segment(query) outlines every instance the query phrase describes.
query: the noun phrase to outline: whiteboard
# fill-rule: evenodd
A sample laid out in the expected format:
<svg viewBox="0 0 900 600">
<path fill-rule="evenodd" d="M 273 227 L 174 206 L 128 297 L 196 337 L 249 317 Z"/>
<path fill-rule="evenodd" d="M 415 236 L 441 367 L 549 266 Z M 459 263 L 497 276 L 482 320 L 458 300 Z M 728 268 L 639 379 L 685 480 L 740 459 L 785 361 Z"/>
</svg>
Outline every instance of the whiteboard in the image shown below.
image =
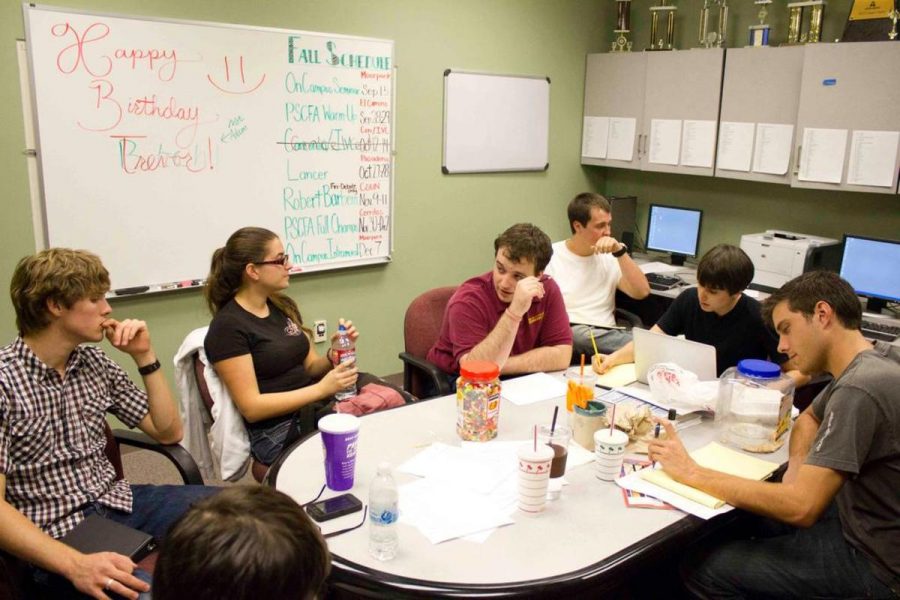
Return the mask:
<svg viewBox="0 0 900 600">
<path fill-rule="evenodd" d="M 448 173 L 546 170 L 549 166 L 549 121 L 550 81 L 549 77 L 487 74 L 447 69 L 444 74 L 444 139 L 442 172 Z"/>
<path fill-rule="evenodd" d="M 211 255 L 238 227 L 263 226 L 279 234 L 298 272 L 390 261 L 392 231 L 394 58 L 392 41 L 224 24 L 135 18 L 23 5 L 37 136 L 45 245 L 84 248 L 97 253 L 110 271 L 113 289 L 140 287 L 154 291 L 187 281 L 197 284 L 207 275 Z"/>
</svg>

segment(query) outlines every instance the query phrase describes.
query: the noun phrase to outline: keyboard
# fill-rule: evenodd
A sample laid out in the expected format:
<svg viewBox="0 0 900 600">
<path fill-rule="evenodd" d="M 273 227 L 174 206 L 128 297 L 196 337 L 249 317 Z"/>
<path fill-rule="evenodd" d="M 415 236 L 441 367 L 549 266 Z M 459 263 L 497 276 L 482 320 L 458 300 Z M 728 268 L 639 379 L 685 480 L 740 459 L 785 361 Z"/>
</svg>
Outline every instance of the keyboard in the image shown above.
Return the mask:
<svg viewBox="0 0 900 600">
<path fill-rule="evenodd" d="M 883 341 L 891 342 L 900 335 L 900 326 L 891 325 L 890 323 L 874 321 L 863 320 L 861 329 L 864 336 L 871 339 L 875 339 Z"/>
<path fill-rule="evenodd" d="M 646 277 L 651 288 L 655 290 L 668 290 L 680 285 L 684 282 L 680 277 L 674 276 L 670 276 L 657 273 L 647 273 Z"/>
</svg>

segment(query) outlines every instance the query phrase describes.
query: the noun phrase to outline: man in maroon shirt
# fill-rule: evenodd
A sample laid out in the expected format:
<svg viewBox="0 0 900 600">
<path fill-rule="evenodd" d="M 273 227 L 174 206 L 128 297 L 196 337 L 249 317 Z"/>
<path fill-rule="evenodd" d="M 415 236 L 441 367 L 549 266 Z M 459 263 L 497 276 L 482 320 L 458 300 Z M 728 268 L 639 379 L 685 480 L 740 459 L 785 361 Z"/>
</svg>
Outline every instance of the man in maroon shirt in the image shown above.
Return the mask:
<svg viewBox="0 0 900 600">
<path fill-rule="evenodd" d="M 572 336 L 562 295 L 555 281 L 543 274 L 552 254 L 551 241 L 545 233 L 532 224 L 520 223 L 509 228 L 494 241 L 495 259 L 493 270 L 464 282 L 450 299 L 444 317 L 439 338 L 426 357 L 448 374 L 453 385 L 461 360 L 487 360 L 499 364 L 502 376 L 564 369 L 569 365 L 572 349 Z"/>
</svg>

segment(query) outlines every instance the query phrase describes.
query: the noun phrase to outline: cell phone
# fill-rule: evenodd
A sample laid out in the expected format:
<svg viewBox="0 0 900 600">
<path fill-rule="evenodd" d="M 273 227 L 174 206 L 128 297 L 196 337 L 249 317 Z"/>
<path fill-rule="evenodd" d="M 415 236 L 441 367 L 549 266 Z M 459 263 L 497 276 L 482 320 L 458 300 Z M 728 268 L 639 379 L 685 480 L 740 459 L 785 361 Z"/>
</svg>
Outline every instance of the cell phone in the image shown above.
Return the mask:
<svg viewBox="0 0 900 600">
<path fill-rule="evenodd" d="M 346 493 L 335 497 L 315 502 L 306 506 L 306 510 L 313 519 L 318 522 L 322 522 L 358 511 L 362 509 L 362 502 L 351 493 Z"/>
</svg>

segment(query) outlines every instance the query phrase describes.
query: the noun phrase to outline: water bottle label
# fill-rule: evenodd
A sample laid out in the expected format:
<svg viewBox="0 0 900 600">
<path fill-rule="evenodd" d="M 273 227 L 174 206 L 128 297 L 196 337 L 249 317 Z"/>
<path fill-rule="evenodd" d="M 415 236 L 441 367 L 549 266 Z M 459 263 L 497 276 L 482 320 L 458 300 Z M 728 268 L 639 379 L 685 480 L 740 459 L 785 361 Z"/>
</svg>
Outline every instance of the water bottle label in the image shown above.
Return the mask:
<svg viewBox="0 0 900 600">
<path fill-rule="evenodd" d="M 394 523 L 398 520 L 398 512 L 395 508 L 393 511 L 390 509 L 385 509 L 380 511 L 374 510 L 370 511 L 370 518 L 375 524 L 386 525 Z"/>
<path fill-rule="evenodd" d="M 333 360 L 335 365 L 345 362 L 355 360 L 355 350 L 351 349 L 333 349 L 332 354 Z"/>
</svg>

